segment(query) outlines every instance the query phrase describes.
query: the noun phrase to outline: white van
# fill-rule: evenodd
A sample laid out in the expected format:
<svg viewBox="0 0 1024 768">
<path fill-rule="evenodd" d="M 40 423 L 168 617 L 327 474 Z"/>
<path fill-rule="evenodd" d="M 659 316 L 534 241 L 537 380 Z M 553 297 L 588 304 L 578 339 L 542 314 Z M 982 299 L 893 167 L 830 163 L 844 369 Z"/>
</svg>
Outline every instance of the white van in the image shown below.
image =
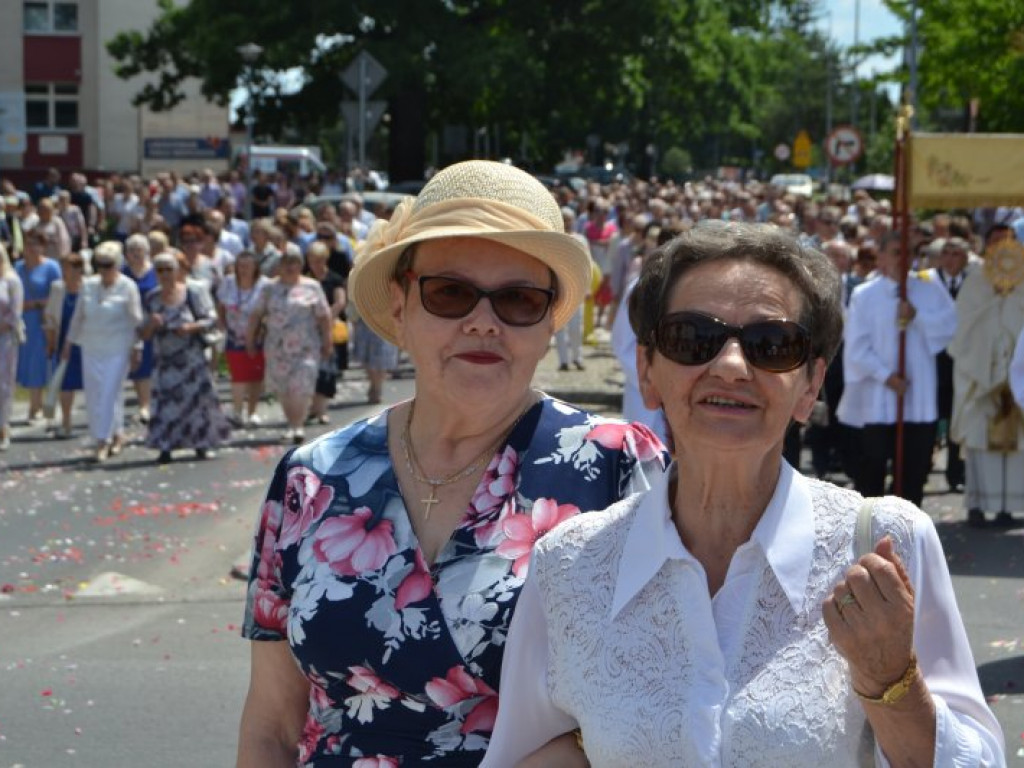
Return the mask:
<svg viewBox="0 0 1024 768">
<path fill-rule="evenodd" d="M 307 177 L 315 172 L 321 174 L 326 173 L 327 169 L 321 159 L 320 147 L 314 146 L 254 145 L 252 149 L 253 171 L 261 171 L 268 174 L 282 173 L 291 174 L 301 177 Z M 247 159 L 246 147 L 244 145 L 238 154 L 236 161 L 238 168 L 243 171 L 246 169 Z"/>
</svg>

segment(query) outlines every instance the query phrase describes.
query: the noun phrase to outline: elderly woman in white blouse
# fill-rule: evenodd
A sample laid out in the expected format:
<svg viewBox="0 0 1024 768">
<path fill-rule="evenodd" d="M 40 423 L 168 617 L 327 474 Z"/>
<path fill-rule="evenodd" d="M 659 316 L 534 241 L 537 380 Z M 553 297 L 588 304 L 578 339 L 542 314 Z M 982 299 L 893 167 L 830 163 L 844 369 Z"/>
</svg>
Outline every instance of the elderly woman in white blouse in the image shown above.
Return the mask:
<svg viewBox="0 0 1024 768">
<path fill-rule="evenodd" d="M 647 407 L 663 409 L 676 446 L 673 470 L 646 494 L 632 496 L 603 511 L 568 520 L 537 544 L 510 632 L 502 670 L 498 719 L 483 766 L 854 766 L 865 765 L 1004 766 L 1003 736 L 981 690 L 940 542 L 930 518 L 910 503 L 892 496 L 867 501 L 854 492 L 799 475 L 782 457 L 784 435 L 791 420 L 806 421 L 842 332 L 838 276 L 828 259 L 768 225 L 702 225 L 665 245 L 645 263 L 628 307 L 637 338 L 639 383 Z"/>
<path fill-rule="evenodd" d="M 95 442 L 95 460 L 102 463 L 110 456 L 119 454 L 124 444 L 124 411 L 123 384 L 130 369 L 138 365 L 142 346 L 135 333 L 143 318 L 139 293 L 134 281 L 120 272 L 123 255 L 121 243 L 107 240 L 97 246 L 92 257 L 92 266 L 96 274 L 85 279 L 71 322 L 68 338 L 61 352 L 63 360 L 70 358 L 71 344 L 78 344 L 82 352 L 83 381 L 90 432 Z"/>
</svg>

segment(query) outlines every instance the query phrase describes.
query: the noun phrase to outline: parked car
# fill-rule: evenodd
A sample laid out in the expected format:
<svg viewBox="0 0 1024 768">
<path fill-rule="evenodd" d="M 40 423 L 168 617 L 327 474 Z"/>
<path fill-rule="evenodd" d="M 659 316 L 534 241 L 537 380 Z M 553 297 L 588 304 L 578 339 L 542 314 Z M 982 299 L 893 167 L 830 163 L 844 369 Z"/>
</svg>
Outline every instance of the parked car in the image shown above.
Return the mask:
<svg viewBox="0 0 1024 768">
<path fill-rule="evenodd" d="M 770 182 L 772 186 L 785 192 L 801 195 L 809 199 L 813 196 L 814 186 L 813 180 L 809 175 L 793 173 L 794 174 L 777 174 L 771 177 Z"/>
</svg>

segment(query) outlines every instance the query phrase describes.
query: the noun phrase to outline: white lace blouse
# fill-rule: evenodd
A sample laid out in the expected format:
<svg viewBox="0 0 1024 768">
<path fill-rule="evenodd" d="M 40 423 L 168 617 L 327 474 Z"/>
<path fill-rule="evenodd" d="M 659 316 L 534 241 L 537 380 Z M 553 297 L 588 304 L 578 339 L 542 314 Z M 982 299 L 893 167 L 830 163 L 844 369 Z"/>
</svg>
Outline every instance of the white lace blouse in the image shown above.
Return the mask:
<svg viewBox="0 0 1024 768">
<path fill-rule="evenodd" d="M 784 462 L 775 494 L 749 541 L 736 551 L 721 590 L 711 598 L 702 566 L 683 546 L 667 509 L 668 473 L 646 494 L 632 496 L 604 511 L 576 517 L 538 542 L 512 625 L 502 671 L 498 719 L 482 768 L 508 767 L 557 735 L 580 726 L 588 758 L 594 768 L 646 766 L 855 766 L 888 763 L 874 744 L 862 708 L 850 685 L 847 664 L 830 642 L 820 608 L 854 559 L 854 526 L 862 497 L 850 491 L 803 477 Z M 891 534 L 916 589 L 914 642 L 921 670 L 935 701 L 937 722 L 936 766 L 1004 766 L 1003 735 L 983 696 L 939 540 L 931 519 L 901 498 L 888 497 L 874 506 L 873 539 Z"/>
</svg>

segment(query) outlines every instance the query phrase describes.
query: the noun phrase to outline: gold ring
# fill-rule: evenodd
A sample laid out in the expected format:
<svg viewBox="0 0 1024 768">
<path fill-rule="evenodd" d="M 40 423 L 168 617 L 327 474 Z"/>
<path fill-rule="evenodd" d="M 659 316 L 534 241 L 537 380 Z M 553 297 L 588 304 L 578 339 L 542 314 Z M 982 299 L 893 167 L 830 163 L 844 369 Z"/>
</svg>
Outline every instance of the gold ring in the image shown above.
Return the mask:
<svg viewBox="0 0 1024 768">
<path fill-rule="evenodd" d="M 850 591 L 839 598 L 838 603 L 840 607 L 844 607 L 856 603 L 857 601 L 854 595 Z"/>
</svg>

